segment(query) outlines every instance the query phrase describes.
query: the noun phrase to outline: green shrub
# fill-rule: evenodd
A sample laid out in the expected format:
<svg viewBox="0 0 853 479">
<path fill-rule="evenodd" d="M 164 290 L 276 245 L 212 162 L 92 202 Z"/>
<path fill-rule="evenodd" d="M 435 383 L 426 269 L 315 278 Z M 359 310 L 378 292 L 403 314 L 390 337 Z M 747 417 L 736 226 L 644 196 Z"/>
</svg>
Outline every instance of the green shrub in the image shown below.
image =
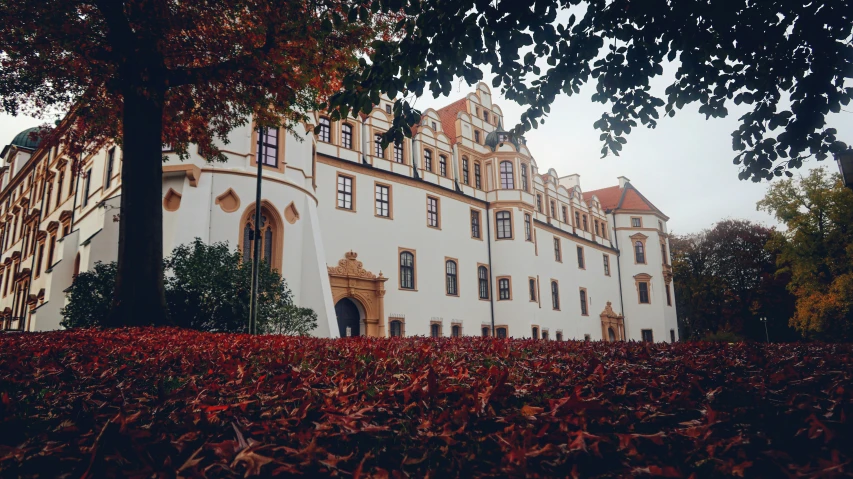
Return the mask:
<svg viewBox="0 0 853 479">
<path fill-rule="evenodd" d="M 178 326 L 206 331 L 246 332 L 248 322 L 251 278 L 251 267 L 243 262 L 240 254 L 229 249 L 227 243 L 205 244 L 197 237 L 192 244 L 178 246 L 164 262 L 166 297 L 172 321 Z M 291 293 L 280 274 L 262 264 L 259 273 L 258 330 L 264 333 L 291 334 L 307 334 L 317 326 L 317 315 L 311 309 L 299 307 L 293 304 Z M 69 303 L 61 312 L 63 316 L 62 326 L 67 328 L 100 326 L 105 318 L 111 303 L 116 271 L 116 264 L 97 263 L 93 269 L 79 274 L 67 292 Z"/>
</svg>

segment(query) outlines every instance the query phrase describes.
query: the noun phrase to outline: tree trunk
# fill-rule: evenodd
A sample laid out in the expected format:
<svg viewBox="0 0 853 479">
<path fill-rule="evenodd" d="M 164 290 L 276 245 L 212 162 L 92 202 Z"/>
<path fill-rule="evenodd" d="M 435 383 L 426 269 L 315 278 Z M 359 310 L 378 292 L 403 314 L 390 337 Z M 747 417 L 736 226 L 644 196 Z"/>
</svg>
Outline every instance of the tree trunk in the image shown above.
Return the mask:
<svg viewBox="0 0 853 479">
<path fill-rule="evenodd" d="M 124 326 L 164 325 L 169 323 L 164 291 L 163 262 L 162 158 L 162 124 L 164 89 L 160 91 L 126 86 L 124 90 L 122 179 L 117 274 L 111 311 L 106 323 L 112 327 Z"/>
</svg>

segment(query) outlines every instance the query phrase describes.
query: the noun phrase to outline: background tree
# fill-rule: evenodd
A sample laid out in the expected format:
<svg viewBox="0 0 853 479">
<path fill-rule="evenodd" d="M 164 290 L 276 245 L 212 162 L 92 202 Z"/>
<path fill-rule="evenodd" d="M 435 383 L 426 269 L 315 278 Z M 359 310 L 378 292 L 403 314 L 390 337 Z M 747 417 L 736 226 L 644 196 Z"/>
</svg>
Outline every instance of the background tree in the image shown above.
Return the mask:
<svg viewBox="0 0 853 479">
<path fill-rule="evenodd" d="M 821 167 L 811 171 L 808 176 L 778 182 L 771 185 L 764 199 L 758 203 L 758 208 L 772 214 L 787 227 L 787 231 L 777 233 L 769 246 L 778 252 L 779 273 L 790 275 L 789 289 L 796 297 L 796 309 L 790 324 L 804 335 L 824 340 L 841 341 L 853 341 L 853 192 L 843 186 L 838 174 L 829 174 Z"/>
<path fill-rule="evenodd" d="M 749 221 L 732 219 L 719 222 L 712 228 L 695 235 L 672 238 L 671 244 L 678 316 L 686 337 L 697 339 L 724 332 L 731 333 L 727 336 L 765 341 L 765 326 L 758 318 L 767 317 L 771 340 L 778 341 L 796 339 L 786 324 L 793 313 L 793 297 L 785 290 L 787 277 L 783 275 L 776 275 L 776 253 L 765 248 L 774 234 L 773 230 Z"/>
<path fill-rule="evenodd" d="M 253 118 L 261 125 L 294 129 L 326 94 L 339 90 L 341 76 L 358 65 L 356 59 L 373 36 L 373 19 L 349 22 L 339 14 L 347 0 L 222 0 L 214 2 L 127 0 L 0 0 L 0 27 L 5 33 L 0 41 L 0 95 L 5 112 L 42 114 L 50 108 L 71 111 L 71 118 L 57 128 L 47 144 L 63 142 L 74 160 L 85 150 L 92 151 L 107 141 L 116 141 L 123 149 L 121 217 L 115 296 L 109 324 L 161 324 L 167 321 L 162 272 L 162 144 L 169 144 L 181 159 L 187 158 L 189 143 L 197 144 L 199 154 L 210 160 L 225 159 L 219 148 L 227 142 L 227 132 Z"/>
<path fill-rule="evenodd" d="M 240 253 L 229 249 L 227 243 L 206 244 L 197 238 L 192 244 L 178 246 L 164 262 L 166 277 L 165 294 L 171 315 L 178 326 L 207 331 L 245 332 L 247 328 L 251 274 L 251 268 L 242 261 Z M 291 293 L 282 277 L 262 263 L 259 278 L 259 331 L 270 334 L 309 334 L 317 325 L 317 315 L 312 309 L 295 306 Z M 91 327 L 107 325 L 106 319 L 115 285 L 116 263 L 97 263 L 93 270 L 79 273 L 68 292 L 69 303 L 62 311 L 64 327 Z"/>
</svg>

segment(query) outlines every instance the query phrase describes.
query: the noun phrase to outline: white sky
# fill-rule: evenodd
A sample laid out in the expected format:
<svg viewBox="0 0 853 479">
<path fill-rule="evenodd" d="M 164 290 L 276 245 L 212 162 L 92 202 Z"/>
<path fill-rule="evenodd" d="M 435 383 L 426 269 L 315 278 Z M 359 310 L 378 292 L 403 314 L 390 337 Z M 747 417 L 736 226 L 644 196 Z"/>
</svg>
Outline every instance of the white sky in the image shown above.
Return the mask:
<svg viewBox="0 0 853 479">
<path fill-rule="evenodd" d="M 582 190 L 590 190 L 615 185 L 617 176 L 627 176 L 635 187 L 671 218 L 669 225 L 670 231 L 677 234 L 694 233 L 726 218 L 744 218 L 775 226 L 775 220 L 765 213 L 756 211 L 755 203 L 763 197 L 768 184 L 737 180 L 738 166 L 732 164 L 731 133 L 737 128 L 740 111 L 730 108 L 728 118 L 705 120 L 695 105 L 678 112 L 675 117 L 661 119 L 656 129 L 637 128 L 630 133 L 619 158 L 611 155 L 601 160 L 599 133 L 592 125 L 609 106 L 589 101 L 595 88 L 589 85 L 572 97 L 558 96 L 544 125 L 526 135 L 528 145 L 542 173 L 553 167 L 560 176 L 576 173 L 580 174 Z M 47 122 L 53 123 L 54 117 L 41 120 L 28 117 L 0 114 L 0 147 L 7 144 L 21 130 Z M 849 144 L 853 143 L 853 105 L 849 105 L 846 110 L 829 118 L 829 126 L 837 128 L 839 139 Z M 416 105 L 419 109 L 443 106 L 462 97 L 474 89 L 463 82 L 449 98 L 421 98 Z M 505 100 L 495 92 L 495 100 L 504 112 L 507 128 L 512 127 L 524 108 Z M 819 163 L 813 160 L 803 166 L 803 170 L 823 165 L 833 172 L 838 170 L 832 159 Z M 662 90 L 666 83 L 661 79 L 653 90 Z M 486 74 L 486 83 L 490 85 L 490 77 Z M 665 75 L 672 74 L 669 67 Z"/>
</svg>

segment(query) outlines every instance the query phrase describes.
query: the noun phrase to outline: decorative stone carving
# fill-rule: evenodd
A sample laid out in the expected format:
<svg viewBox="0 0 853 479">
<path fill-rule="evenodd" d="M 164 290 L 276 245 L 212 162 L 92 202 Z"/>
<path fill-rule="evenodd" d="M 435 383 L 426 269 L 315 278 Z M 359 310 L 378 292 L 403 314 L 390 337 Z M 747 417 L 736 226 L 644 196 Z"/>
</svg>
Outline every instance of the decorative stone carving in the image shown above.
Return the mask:
<svg viewBox="0 0 853 479">
<path fill-rule="evenodd" d="M 612 308 L 612 304 L 609 300 L 600 316 L 602 328 L 602 339 L 605 341 L 609 341 L 613 340 L 617 341 L 621 341 L 625 339 L 624 318 L 621 314 L 616 314 Z M 613 331 L 612 338 L 609 331 Z"/>
<path fill-rule="evenodd" d="M 284 209 L 284 215 L 285 219 L 288 223 L 293 224 L 300 219 L 300 215 L 298 211 L 295 206 L 294 202 L 292 202 Z"/>
<path fill-rule="evenodd" d="M 335 304 L 343 298 L 351 298 L 358 301 L 364 309 L 364 315 L 362 319 L 366 327 L 365 331 L 368 336 L 385 336 L 384 305 L 384 284 L 387 280 L 381 272 L 377 275 L 365 269 L 361 261 L 357 260 L 357 253 L 351 251 L 346 253 L 344 258 L 340 260 L 336 266 L 327 266 L 333 298 Z"/>
<path fill-rule="evenodd" d="M 239 209 L 240 205 L 240 198 L 232 188 L 228 188 L 225 192 L 215 198 L 215 204 L 219 205 L 222 210 L 227 213 L 235 212 Z"/>
</svg>

